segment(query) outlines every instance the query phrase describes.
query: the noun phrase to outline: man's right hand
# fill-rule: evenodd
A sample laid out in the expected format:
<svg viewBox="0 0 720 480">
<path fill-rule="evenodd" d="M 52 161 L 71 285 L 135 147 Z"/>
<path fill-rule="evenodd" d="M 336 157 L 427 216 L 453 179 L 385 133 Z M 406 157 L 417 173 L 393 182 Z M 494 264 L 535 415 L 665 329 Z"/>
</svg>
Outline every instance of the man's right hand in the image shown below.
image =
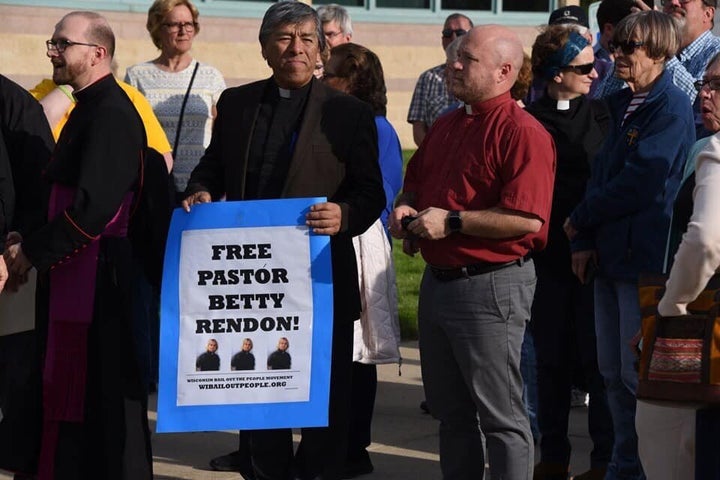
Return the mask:
<svg viewBox="0 0 720 480">
<path fill-rule="evenodd" d="M 195 204 L 206 203 L 210 203 L 212 200 L 211 195 L 206 191 L 199 191 L 189 196 L 181 202 L 181 206 L 186 212 L 190 212 L 190 207 Z"/>
<path fill-rule="evenodd" d="M 407 216 L 413 216 L 417 215 L 417 211 L 408 205 L 400 205 L 393 210 L 390 215 L 388 225 L 391 234 L 394 238 L 405 239 L 408 233 L 406 229 L 403 228 L 402 223 L 402 219 Z"/>
</svg>

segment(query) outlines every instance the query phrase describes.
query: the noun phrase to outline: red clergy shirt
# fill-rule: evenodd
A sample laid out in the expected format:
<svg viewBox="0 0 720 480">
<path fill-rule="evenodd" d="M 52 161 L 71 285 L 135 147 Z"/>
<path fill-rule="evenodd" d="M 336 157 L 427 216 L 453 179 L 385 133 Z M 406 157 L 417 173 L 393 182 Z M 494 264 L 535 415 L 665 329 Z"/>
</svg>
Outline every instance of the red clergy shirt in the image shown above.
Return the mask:
<svg viewBox="0 0 720 480">
<path fill-rule="evenodd" d="M 421 146 L 408 163 L 403 192 L 415 194 L 415 207 L 419 212 L 431 206 L 449 210 L 484 210 L 495 206 L 536 215 L 544 223 L 539 232 L 503 239 L 492 239 L 456 233 L 439 240 L 418 240 L 422 255 L 428 264 L 440 267 L 458 267 L 480 262 L 502 263 L 511 261 L 543 248 L 546 244 L 554 178 L 556 155 L 552 138 L 540 123 L 517 105 L 508 93 L 474 105 L 469 115 L 464 107 L 437 119 Z"/>
</svg>

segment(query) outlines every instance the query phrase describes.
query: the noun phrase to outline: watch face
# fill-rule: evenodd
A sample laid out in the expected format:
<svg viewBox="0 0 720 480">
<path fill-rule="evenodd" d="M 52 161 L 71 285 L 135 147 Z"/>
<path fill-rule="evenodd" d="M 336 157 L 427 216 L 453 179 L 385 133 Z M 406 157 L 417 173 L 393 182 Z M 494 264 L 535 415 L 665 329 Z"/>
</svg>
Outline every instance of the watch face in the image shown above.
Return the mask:
<svg viewBox="0 0 720 480">
<path fill-rule="evenodd" d="M 462 228 L 462 220 L 458 211 L 451 211 L 448 217 L 448 224 L 451 231 L 454 232 L 460 231 Z"/>
</svg>

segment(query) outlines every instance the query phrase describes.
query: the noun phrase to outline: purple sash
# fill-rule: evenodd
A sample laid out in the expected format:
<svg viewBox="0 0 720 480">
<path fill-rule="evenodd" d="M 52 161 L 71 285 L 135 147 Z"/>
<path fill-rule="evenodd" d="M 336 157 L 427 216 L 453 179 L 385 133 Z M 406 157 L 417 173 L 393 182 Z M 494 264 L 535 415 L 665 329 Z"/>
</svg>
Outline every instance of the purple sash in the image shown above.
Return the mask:
<svg viewBox="0 0 720 480">
<path fill-rule="evenodd" d="M 85 410 L 87 363 L 88 331 L 93 318 L 97 265 L 100 237 L 126 237 L 133 192 L 126 194 L 119 209 L 102 234 L 52 267 L 49 273 L 50 290 L 48 336 L 43 375 L 43 431 L 39 470 L 39 479 L 53 480 L 56 449 L 60 422 L 83 422 Z M 53 184 L 49 204 L 49 218 L 52 219 L 59 215 L 65 215 L 65 211 L 73 202 L 76 189 L 60 185 Z"/>
</svg>

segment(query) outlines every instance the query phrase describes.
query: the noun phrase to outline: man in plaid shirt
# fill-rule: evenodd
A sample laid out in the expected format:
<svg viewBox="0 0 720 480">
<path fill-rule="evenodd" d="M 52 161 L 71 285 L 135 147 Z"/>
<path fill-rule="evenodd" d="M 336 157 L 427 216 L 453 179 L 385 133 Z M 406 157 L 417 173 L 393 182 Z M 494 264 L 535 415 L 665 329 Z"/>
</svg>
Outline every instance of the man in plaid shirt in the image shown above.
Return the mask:
<svg viewBox="0 0 720 480">
<path fill-rule="evenodd" d="M 413 136 L 415 143 L 419 146 L 428 130 L 439 114 L 455 101 L 454 97 L 449 93 L 446 85 L 445 64 L 443 63 L 423 72 L 419 78 L 412 97 L 407 119 L 413 126 Z M 459 36 L 466 34 L 473 26 L 471 19 L 464 15 L 457 13 L 453 13 L 446 18 L 442 32 L 442 45 L 444 50 Z"/>
</svg>

